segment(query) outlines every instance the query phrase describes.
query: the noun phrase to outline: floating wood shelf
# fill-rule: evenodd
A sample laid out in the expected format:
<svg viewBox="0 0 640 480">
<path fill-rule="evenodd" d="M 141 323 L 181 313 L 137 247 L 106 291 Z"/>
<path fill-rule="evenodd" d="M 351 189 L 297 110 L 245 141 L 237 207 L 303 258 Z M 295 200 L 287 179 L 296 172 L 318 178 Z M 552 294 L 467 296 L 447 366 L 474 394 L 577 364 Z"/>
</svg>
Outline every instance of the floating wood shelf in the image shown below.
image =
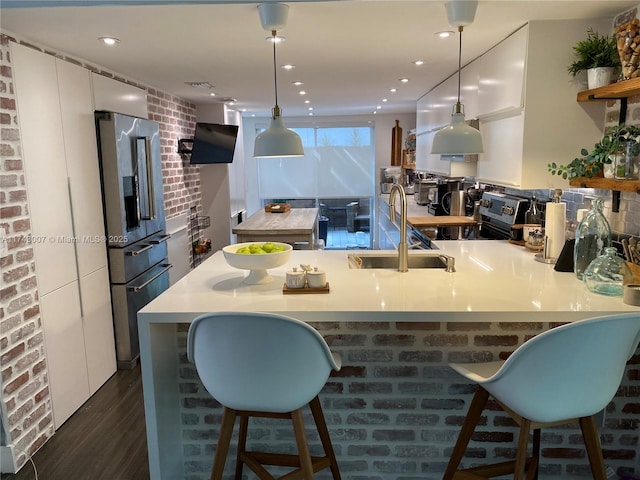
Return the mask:
<svg viewBox="0 0 640 480">
<path fill-rule="evenodd" d="M 579 188 L 594 188 L 617 191 L 624 191 L 640 193 L 640 181 L 636 180 L 620 180 L 598 177 L 592 178 L 581 177 L 570 180 L 570 185 Z"/>
<path fill-rule="evenodd" d="M 620 198 L 620 192 L 623 191 L 640 193 L 640 181 L 636 180 L 620 180 L 598 177 L 592 178 L 581 177 L 570 180 L 570 185 L 579 188 L 595 188 L 608 190 L 612 190 L 612 212 L 619 212 Z"/>
<path fill-rule="evenodd" d="M 577 102 L 584 102 L 602 100 L 611 100 L 624 99 L 636 95 L 640 95 L 640 78 L 635 78 L 633 79 L 620 81 L 606 86 L 580 92 L 577 95 Z"/>
</svg>

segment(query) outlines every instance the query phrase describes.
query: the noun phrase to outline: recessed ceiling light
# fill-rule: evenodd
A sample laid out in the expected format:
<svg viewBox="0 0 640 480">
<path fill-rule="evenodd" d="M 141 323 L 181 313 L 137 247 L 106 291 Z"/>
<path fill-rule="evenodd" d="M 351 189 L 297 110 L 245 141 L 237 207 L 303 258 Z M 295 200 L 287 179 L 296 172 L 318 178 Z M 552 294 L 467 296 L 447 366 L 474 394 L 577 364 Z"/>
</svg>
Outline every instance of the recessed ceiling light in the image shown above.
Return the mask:
<svg viewBox="0 0 640 480">
<path fill-rule="evenodd" d="M 208 95 L 213 96 L 217 95 L 213 92 L 212 92 Z"/>
<path fill-rule="evenodd" d="M 419 66 L 423 65 L 424 63 L 424 61 L 422 60 L 415 60 L 413 63 L 414 65 Z"/>
<path fill-rule="evenodd" d="M 301 95 L 306 95 L 307 92 L 303 90 L 302 90 L 298 93 Z"/>
<path fill-rule="evenodd" d="M 309 104 L 310 103 L 310 99 L 309 101 L 308 99 L 304 101 L 305 104 Z"/>
<path fill-rule="evenodd" d="M 290 64 L 285 64 L 280 67 L 286 70 L 290 70 L 295 68 L 295 66 Z"/>
<path fill-rule="evenodd" d="M 304 84 L 303 82 L 299 81 L 293 81 L 292 84 L 298 86 L 300 86 Z"/>
<path fill-rule="evenodd" d="M 121 42 L 120 41 L 118 38 L 112 37 L 100 37 L 97 39 L 106 45 L 112 46 L 117 44 Z"/>
<path fill-rule="evenodd" d="M 405 83 L 409 82 L 409 79 L 407 78 L 402 78 L 398 80 L 401 81 L 399 82 Z"/>
<path fill-rule="evenodd" d="M 308 110 L 311 111 L 313 110 L 313 107 L 308 107 Z"/>
<path fill-rule="evenodd" d="M 435 35 L 436 36 L 440 38 L 447 38 L 453 35 L 455 33 L 452 31 L 438 31 L 440 32 L 436 32 Z"/>
<path fill-rule="evenodd" d="M 396 93 L 397 91 L 397 89 L 395 88 L 391 88 L 388 90 L 392 93 Z"/>
<path fill-rule="evenodd" d="M 378 110 L 382 108 L 382 106 L 381 105 L 377 105 L 376 108 Z"/>
<path fill-rule="evenodd" d="M 389 100 L 385 98 L 381 100 L 383 101 L 381 102 L 386 102 Z"/>
</svg>

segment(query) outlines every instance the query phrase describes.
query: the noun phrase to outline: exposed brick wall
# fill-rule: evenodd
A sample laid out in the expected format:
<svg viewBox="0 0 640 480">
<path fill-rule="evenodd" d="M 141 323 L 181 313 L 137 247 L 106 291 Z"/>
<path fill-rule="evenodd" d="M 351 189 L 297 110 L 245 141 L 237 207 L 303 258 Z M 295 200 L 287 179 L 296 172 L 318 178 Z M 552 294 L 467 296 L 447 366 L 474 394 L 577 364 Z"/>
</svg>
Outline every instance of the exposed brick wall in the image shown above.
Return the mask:
<svg viewBox="0 0 640 480">
<path fill-rule="evenodd" d="M 25 453 L 33 454 L 53 433 L 53 425 L 44 347 L 44 333 L 40 314 L 33 248 L 26 240 L 31 234 L 30 222 L 17 116 L 9 45 L 10 39 L 4 35 L 0 35 L 0 187 L 0 268 L 2 275 L 0 286 L 0 361 L 2 393 L 2 415 L 9 438 L 19 451 L 14 462 L 19 469 L 27 460 Z"/>
<path fill-rule="evenodd" d="M 332 349 L 342 355 L 343 367 L 339 373 L 332 375 L 321 394 L 321 399 L 343 480 L 441 479 L 475 388 L 447 366 L 449 362 L 491 361 L 504 358 L 520 344 L 554 324 L 530 322 L 506 323 L 453 323 L 314 323 Z M 187 326 L 180 325 L 178 336 L 181 353 L 179 374 L 186 480 L 207 479 L 210 471 L 222 413 L 222 407 L 207 394 L 185 352 Z M 629 363 L 621 388 L 607 409 L 602 435 L 605 460 L 621 475 L 631 472 L 638 462 L 638 439 L 640 428 L 640 350 Z M 579 427 L 574 425 L 543 430 L 542 441 L 541 479 L 592 478 Z M 514 459 L 518 430 L 514 422 L 494 403 L 485 413 L 464 460 L 465 466 Z M 296 453 L 290 422 L 260 419 L 250 426 L 248 448 L 265 448 L 286 453 Z M 322 452 L 316 432 L 310 427 L 309 434 L 312 454 Z M 225 476 L 232 477 L 235 452 L 234 439 Z M 310 413 L 306 411 L 305 420 L 308 426 L 314 425 Z M 325 471 L 318 478 L 331 478 Z"/>
<path fill-rule="evenodd" d="M 13 85 L 9 43 L 20 40 L 1 35 L 0 92 L 1 157 L 0 174 L 0 241 L 5 249 L 0 250 L 0 266 L 2 273 L 0 313 L 0 360 L 2 379 L 2 404 L 3 418 L 8 422 L 7 433 L 11 443 L 23 452 L 34 453 L 53 433 L 53 427 L 44 344 L 44 335 L 39 308 L 33 249 L 23 240 L 31 234 L 25 181 L 21 153 L 18 123 Z M 198 167 L 184 167 L 177 151 L 177 139 L 192 137 L 195 126 L 195 105 L 189 102 L 149 86 L 135 82 L 91 64 L 79 61 L 47 48 L 41 48 L 44 52 L 81 66 L 92 71 L 147 90 L 149 117 L 160 125 L 165 208 L 167 219 L 189 211 L 194 207 L 197 212 L 201 212 L 200 179 Z M 20 451 L 14 462 L 19 469 L 28 459 Z"/>
<path fill-rule="evenodd" d="M 173 95 L 148 87 L 148 99 L 149 119 L 159 122 L 161 140 L 165 211 L 167 219 L 189 211 L 191 207 L 195 206 L 199 207 L 201 198 L 200 191 L 200 178 L 198 166 L 184 166 L 180 157 L 177 152 L 178 139 L 185 138 L 192 138 L 196 123 L 195 105 Z"/>
</svg>

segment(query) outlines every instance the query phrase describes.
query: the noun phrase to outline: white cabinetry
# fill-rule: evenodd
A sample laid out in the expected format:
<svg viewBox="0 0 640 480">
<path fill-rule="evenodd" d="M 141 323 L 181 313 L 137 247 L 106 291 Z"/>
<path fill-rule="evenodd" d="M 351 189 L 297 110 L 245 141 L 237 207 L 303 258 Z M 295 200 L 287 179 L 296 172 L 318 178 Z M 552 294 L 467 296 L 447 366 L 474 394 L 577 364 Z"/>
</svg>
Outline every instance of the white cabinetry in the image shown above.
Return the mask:
<svg viewBox="0 0 640 480">
<path fill-rule="evenodd" d="M 17 107 L 29 200 L 30 217 L 33 237 L 37 279 L 40 296 L 55 427 L 59 427 L 116 369 L 105 245 L 101 239 L 104 233 L 90 77 L 88 70 L 12 42 L 12 57 L 16 89 Z"/>
<path fill-rule="evenodd" d="M 475 62 L 478 66 L 479 74 L 479 87 L 477 96 L 478 104 L 478 113 L 480 117 L 523 107 L 523 97 L 525 62 L 527 50 L 528 28 L 524 27 L 484 54 Z M 562 72 L 566 74 L 566 67 Z"/>
<path fill-rule="evenodd" d="M 479 104 L 481 109 L 490 108 L 479 114 L 485 152 L 480 155 L 477 168 L 477 177 L 480 181 L 525 189 L 557 188 L 567 184 L 559 177 L 550 175 L 546 169 L 549 162 L 566 163 L 579 154 L 580 148 L 592 145 L 601 135 L 603 124 L 602 110 L 593 105 L 576 103 L 578 87 L 567 73 L 567 67 L 573 59 L 573 46 L 583 38 L 588 27 L 605 32 L 609 25 L 592 20 L 533 21 L 487 54 L 489 58 L 481 70 Z M 491 69 L 506 71 L 504 78 L 498 81 L 502 87 L 491 95 L 488 89 Z M 516 66 L 520 61 L 524 66 L 524 74 L 520 80 Z M 518 92 L 522 92 L 520 108 L 517 103 Z M 513 75 L 507 74 L 513 66 Z M 527 53 L 521 59 L 515 57 Z"/>
<path fill-rule="evenodd" d="M 95 110 L 101 110 L 130 115 L 136 117 L 148 119 L 148 106 L 145 90 L 95 73 L 91 73 L 91 77 L 93 89 L 93 95 Z"/>
</svg>

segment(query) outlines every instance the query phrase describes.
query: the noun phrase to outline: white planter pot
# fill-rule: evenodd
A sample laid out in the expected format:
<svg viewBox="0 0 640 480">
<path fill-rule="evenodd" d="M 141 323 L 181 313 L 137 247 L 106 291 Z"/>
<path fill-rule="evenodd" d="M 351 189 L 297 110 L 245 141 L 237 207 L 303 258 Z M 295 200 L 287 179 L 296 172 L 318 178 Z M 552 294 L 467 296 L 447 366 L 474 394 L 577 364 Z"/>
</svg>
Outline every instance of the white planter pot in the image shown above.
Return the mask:
<svg viewBox="0 0 640 480">
<path fill-rule="evenodd" d="M 613 67 L 596 67 L 598 68 L 587 69 L 587 77 L 588 89 L 592 89 L 608 85 L 611 83 L 614 69 Z"/>
</svg>

